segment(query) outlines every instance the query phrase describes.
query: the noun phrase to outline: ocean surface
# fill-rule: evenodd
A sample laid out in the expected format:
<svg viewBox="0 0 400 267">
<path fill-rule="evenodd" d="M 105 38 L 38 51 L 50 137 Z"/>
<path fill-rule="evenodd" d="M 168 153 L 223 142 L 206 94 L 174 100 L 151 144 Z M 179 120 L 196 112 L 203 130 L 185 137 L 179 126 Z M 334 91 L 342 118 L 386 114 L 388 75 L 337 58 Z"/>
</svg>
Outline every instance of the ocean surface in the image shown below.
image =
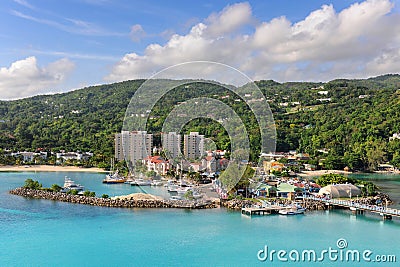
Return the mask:
<svg viewBox="0 0 400 267">
<path fill-rule="evenodd" d="M 332 211 L 308 212 L 304 215 L 290 216 L 277 215 L 248 217 L 225 209 L 199 210 L 155 209 L 127 209 L 96 207 L 45 200 L 28 199 L 8 194 L 8 190 L 21 186 L 27 178 L 38 180 L 45 186 L 50 186 L 55 183 L 62 185 L 66 175 L 98 195 L 109 194 L 110 196 L 140 192 L 140 188 L 132 187 L 128 185 L 105 185 L 101 183 L 105 174 L 81 173 L 33 173 L 28 172 L 18 173 L 0 173 L 0 266 L 286 266 L 400 266 L 400 220 L 384 221 L 378 215 L 353 215 L 347 211 Z M 364 179 L 379 180 L 380 188 L 389 190 L 393 198 L 400 199 L 400 176 L 370 175 Z M 150 193 L 167 194 L 165 189 L 145 188 Z M 377 259 L 394 261 L 396 256 L 396 262 L 376 262 Z M 318 262 L 313 262 L 312 252 L 316 253 Z M 353 258 L 352 253 L 361 255 L 361 259 Z M 275 251 L 282 251 L 280 259 Z"/>
</svg>

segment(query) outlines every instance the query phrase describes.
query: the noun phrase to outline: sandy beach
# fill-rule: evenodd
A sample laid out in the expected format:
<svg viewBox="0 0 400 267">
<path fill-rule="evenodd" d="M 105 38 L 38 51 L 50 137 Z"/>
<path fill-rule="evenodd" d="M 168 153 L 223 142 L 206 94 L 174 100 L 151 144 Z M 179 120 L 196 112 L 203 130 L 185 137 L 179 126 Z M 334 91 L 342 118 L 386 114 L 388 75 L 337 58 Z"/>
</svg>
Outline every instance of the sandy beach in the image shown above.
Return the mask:
<svg viewBox="0 0 400 267">
<path fill-rule="evenodd" d="M 341 170 L 317 170 L 315 171 L 304 171 L 300 173 L 297 174 L 300 176 L 305 177 L 309 177 L 320 176 L 326 174 L 350 174 L 353 172 L 349 172 Z"/>
<path fill-rule="evenodd" d="M 108 172 L 103 169 L 99 168 L 84 168 L 72 166 L 62 166 L 42 165 L 26 165 L 22 166 L 0 166 L 0 172 L 88 172 L 101 173 Z"/>
</svg>

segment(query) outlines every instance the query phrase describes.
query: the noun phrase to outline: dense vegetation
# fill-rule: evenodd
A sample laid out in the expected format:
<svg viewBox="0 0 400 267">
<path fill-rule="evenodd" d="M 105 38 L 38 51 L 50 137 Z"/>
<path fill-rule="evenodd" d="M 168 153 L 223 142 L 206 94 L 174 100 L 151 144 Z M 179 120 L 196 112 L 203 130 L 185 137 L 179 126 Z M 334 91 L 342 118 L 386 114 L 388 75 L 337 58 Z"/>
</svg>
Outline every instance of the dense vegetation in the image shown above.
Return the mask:
<svg viewBox="0 0 400 267">
<path fill-rule="evenodd" d="M 296 150 L 309 153 L 313 159 L 310 163 L 328 168 L 343 168 L 347 166 L 352 169 L 364 170 L 373 169 L 380 163 L 389 162 L 400 168 L 400 139 L 389 141 L 392 134 L 400 132 L 400 75 L 386 75 L 364 80 L 336 80 L 326 83 L 279 83 L 272 81 L 262 81 L 256 82 L 266 97 L 274 114 L 277 131 L 277 151 Z M 46 151 L 90 151 L 96 154 L 87 165 L 96 165 L 108 163 L 114 152 L 114 133 L 121 131 L 126 108 L 131 98 L 143 80 L 137 80 L 91 87 L 63 94 L 40 96 L 12 101 L 0 101 L 0 148 L 4 150 L 19 151 L 25 150 L 34 151 L 40 148 Z M 198 83 L 193 86 L 187 86 L 176 88 L 157 103 L 152 111 L 147 130 L 155 134 L 154 139 L 155 145 L 160 145 L 160 131 L 165 118 L 177 103 L 196 97 L 210 97 L 218 99 L 232 107 L 243 120 L 250 135 L 251 160 L 256 160 L 260 150 L 260 138 L 256 120 L 244 101 L 238 101 L 239 97 L 217 85 Z M 221 125 L 208 119 L 196 119 L 185 126 L 182 132 L 197 131 L 211 138 L 220 149 L 229 149 L 229 139 Z M 0 163 L 17 163 L 4 153 L 0 153 Z M 222 99 L 223 94 L 232 96 Z"/>
</svg>

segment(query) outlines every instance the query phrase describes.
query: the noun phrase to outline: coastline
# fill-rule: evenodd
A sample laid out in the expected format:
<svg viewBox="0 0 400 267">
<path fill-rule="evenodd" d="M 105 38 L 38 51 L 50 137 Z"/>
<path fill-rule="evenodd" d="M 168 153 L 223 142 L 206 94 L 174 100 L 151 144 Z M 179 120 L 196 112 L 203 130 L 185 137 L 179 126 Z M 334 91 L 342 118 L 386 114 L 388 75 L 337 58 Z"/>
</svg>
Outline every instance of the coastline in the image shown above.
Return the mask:
<svg viewBox="0 0 400 267">
<path fill-rule="evenodd" d="M 0 166 L 0 172 L 54 172 L 81 172 L 102 173 L 108 173 L 104 169 L 91 167 L 93 168 L 84 168 L 72 166 L 63 166 L 43 165 L 25 165 L 21 166 Z"/>
</svg>

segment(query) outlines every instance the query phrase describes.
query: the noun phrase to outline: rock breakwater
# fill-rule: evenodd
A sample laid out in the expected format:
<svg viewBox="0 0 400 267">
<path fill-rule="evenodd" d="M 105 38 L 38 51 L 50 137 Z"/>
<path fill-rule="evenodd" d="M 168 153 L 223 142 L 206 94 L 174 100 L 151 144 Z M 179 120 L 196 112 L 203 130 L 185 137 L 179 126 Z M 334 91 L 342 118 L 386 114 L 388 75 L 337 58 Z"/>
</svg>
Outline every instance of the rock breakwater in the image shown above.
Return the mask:
<svg viewBox="0 0 400 267">
<path fill-rule="evenodd" d="M 196 209 L 204 209 L 215 208 L 219 206 L 219 203 L 213 201 L 201 200 L 197 201 L 183 200 L 174 200 L 152 199 L 144 199 L 126 198 L 122 199 L 118 198 L 114 199 L 74 195 L 58 192 L 51 192 L 43 190 L 29 189 L 20 187 L 9 191 L 11 194 L 29 198 L 42 199 L 88 205 L 107 207 L 130 208 L 173 208 Z"/>
</svg>

